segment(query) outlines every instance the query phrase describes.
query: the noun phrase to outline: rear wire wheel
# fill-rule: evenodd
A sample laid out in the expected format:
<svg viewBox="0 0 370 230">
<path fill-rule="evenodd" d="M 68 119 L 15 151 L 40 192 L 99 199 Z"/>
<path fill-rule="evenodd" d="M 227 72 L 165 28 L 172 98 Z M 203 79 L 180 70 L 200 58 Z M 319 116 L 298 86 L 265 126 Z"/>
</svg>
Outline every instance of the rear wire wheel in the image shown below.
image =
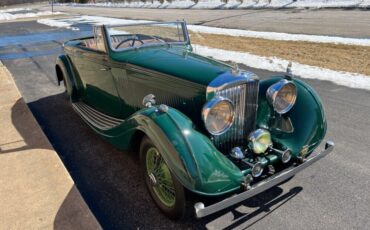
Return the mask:
<svg viewBox="0 0 370 230">
<path fill-rule="evenodd" d="M 165 215 L 171 219 L 180 219 L 185 215 L 186 207 L 185 191 L 181 183 L 177 179 L 171 172 L 162 155 L 159 151 L 154 145 L 149 138 L 145 136 L 141 142 L 140 151 L 141 164 L 142 166 L 146 184 L 148 190 L 151 196 L 158 207 Z"/>
</svg>

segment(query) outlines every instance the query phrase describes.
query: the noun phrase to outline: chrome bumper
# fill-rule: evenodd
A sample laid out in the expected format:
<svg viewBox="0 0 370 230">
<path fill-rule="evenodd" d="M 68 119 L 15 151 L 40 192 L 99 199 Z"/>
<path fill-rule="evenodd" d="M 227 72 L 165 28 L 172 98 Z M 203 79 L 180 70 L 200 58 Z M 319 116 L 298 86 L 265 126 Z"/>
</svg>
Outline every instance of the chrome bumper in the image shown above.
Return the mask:
<svg viewBox="0 0 370 230">
<path fill-rule="evenodd" d="M 250 187 L 251 188 L 244 192 L 231 197 L 209 206 L 205 207 L 203 203 L 199 202 L 194 205 L 196 217 L 201 218 L 224 209 L 256 195 L 284 181 L 288 179 L 302 170 L 319 160 L 327 155 L 332 151 L 334 147 L 334 143 L 331 141 L 327 141 L 325 146 L 325 150 L 318 153 L 314 153 L 302 163 L 297 166 L 293 166 L 282 171 L 276 174 L 271 176 L 264 180 Z"/>
</svg>

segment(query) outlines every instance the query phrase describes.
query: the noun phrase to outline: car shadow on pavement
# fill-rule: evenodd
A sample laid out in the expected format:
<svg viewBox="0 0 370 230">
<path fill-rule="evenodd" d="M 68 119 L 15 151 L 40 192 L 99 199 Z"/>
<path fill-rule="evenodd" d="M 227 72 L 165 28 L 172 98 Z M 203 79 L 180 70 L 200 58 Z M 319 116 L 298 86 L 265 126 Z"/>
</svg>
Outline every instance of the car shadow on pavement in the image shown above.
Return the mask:
<svg viewBox="0 0 370 230">
<path fill-rule="evenodd" d="M 25 104 L 24 99 L 20 98 L 12 105 L 11 109 L 11 113 L 10 117 L 12 125 L 14 126 L 18 133 L 20 138 L 19 139 L 10 141 L 6 143 L 1 143 L 0 148 L 0 154 L 4 154 L 8 153 L 17 152 L 30 149 L 50 149 L 50 145 L 42 141 L 38 140 L 39 136 L 33 134 L 38 133 L 35 129 L 38 129 L 37 124 L 30 119 L 33 119 L 29 112 L 27 111 L 28 109 Z M 7 121 L 2 121 L 5 123 Z"/>
<path fill-rule="evenodd" d="M 53 226 L 53 230 L 77 229 L 84 230 L 82 229 L 96 230 L 100 229 L 98 224 L 92 216 L 92 212 L 87 212 L 84 210 L 88 210 L 85 203 L 80 203 L 80 194 L 76 186 L 72 186 L 65 198 L 58 211 L 54 219 Z M 80 205 L 76 205 L 77 201 Z"/>
<path fill-rule="evenodd" d="M 236 206 L 199 220 L 192 216 L 176 222 L 166 218 L 155 206 L 146 190 L 140 167 L 137 152 L 126 152 L 116 149 L 97 134 L 74 112 L 64 93 L 52 96 L 46 97 L 30 103 L 28 105 L 72 177 L 81 194 L 99 222 L 104 229 L 140 229 L 144 228 L 157 229 L 204 229 L 209 227 L 231 211 L 234 217 L 232 221 L 222 224 L 232 228 L 256 218 L 262 218 L 299 193 L 303 188 L 296 187 L 285 193 L 280 187 L 274 187 Z M 233 209 L 241 205 L 253 209 L 250 213 L 239 212 Z M 69 207 L 68 203 L 74 200 L 66 200 L 61 209 Z"/>
<path fill-rule="evenodd" d="M 238 226 L 242 224 L 244 225 L 243 228 L 248 228 L 252 226 L 264 218 L 268 216 L 299 193 L 304 189 L 301 187 L 294 187 L 288 192 L 281 195 L 276 198 L 269 201 L 265 200 L 265 202 L 257 202 L 253 203 L 252 199 L 247 200 L 243 205 L 250 206 L 257 205 L 256 210 L 250 213 L 244 214 L 239 214 L 239 216 L 234 214 L 234 220 L 236 220 L 224 229 L 233 229 Z M 269 190 L 260 194 L 255 198 L 267 196 L 273 191 Z M 245 223 L 251 219 L 250 223 Z M 275 187 L 275 189 L 281 189 L 276 187 Z M 256 220 L 252 219 L 256 217 Z"/>
</svg>

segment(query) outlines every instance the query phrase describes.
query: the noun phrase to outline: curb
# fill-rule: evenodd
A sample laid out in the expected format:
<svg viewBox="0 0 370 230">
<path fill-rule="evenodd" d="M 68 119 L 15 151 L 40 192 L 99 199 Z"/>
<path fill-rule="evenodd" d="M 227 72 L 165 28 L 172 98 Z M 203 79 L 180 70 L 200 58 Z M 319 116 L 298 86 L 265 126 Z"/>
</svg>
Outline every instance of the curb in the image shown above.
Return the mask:
<svg viewBox="0 0 370 230">
<path fill-rule="evenodd" d="M 0 61 L 0 185 L 0 229 L 37 229 L 41 228 L 86 229 L 102 229 L 100 225 L 87 205 L 62 162 L 35 119 L 21 95 L 9 71 Z"/>
</svg>

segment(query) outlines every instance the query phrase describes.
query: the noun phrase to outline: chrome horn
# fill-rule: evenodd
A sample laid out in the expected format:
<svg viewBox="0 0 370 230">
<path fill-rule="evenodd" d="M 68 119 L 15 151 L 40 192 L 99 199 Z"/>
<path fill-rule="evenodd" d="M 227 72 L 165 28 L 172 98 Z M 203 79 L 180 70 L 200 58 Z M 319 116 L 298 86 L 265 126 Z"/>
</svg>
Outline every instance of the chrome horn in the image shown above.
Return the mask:
<svg viewBox="0 0 370 230">
<path fill-rule="evenodd" d="M 262 163 L 260 162 L 258 162 L 254 164 L 248 162 L 244 162 L 252 168 L 251 173 L 253 177 L 258 177 L 262 175 L 264 168 Z"/>
<path fill-rule="evenodd" d="M 290 149 L 283 150 L 285 151 L 280 150 L 270 147 L 270 150 L 274 152 L 280 157 L 282 162 L 284 163 L 288 163 L 290 160 L 292 156 L 292 153 Z"/>
</svg>

